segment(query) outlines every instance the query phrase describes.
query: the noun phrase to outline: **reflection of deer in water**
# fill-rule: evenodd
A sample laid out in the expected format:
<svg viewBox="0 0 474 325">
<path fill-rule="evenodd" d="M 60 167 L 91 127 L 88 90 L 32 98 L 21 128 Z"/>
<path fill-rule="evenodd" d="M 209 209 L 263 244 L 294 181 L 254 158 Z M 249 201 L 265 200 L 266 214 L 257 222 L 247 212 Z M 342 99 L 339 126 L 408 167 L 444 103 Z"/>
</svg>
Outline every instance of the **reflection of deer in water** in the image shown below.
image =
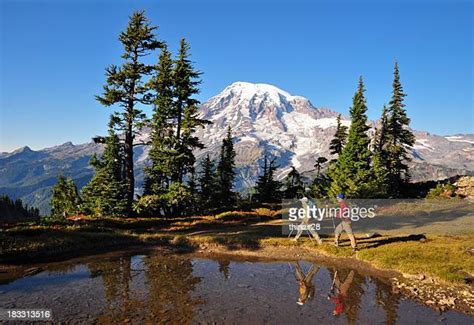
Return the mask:
<svg viewBox="0 0 474 325">
<path fill-rule="evenodd" d="M 334 277 L 332 285 L 328 299 L 335 303 L 335 308 L 332 315 L 337 316 L 344 312 L 346 305 L 346 301 L 348 297 L 348 292 L 351 285 L 353 281 L 355 272 L 351 270 L 344 281 L 344 282 L 341 281 L 338 274 L 338 270 L 334 273 Z"/>
<path fill-rule="evenodd" d="M 316 264 L 312 264 L 311 268 L 306 275 L 305 275 L 298 260 L 295 264 L 295 276 L 299 284 L 299 297 L 297 303 L 299 305 L 304 305 L 306 302 L 314 297 L 315 287 L 313 283 L 312 284 L 314 275 L 318 272 L 320 268 Z"/>
</svg>

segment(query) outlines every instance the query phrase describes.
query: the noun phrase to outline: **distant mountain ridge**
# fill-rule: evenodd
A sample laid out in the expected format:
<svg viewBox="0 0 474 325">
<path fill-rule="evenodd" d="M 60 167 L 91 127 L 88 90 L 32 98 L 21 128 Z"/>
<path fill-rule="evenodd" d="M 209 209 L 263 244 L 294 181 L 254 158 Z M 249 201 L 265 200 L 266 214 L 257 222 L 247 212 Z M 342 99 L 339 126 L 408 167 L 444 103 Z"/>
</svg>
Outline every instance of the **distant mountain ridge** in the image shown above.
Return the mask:
<svg viewBox="0 0 474 325">
<path fill-rule="evenodd" d="M 232 127 L 236 152 L 237 178 L 236 189 L 246 191 L 254 185 L 261 160 L 265 152 L 275 155 L 280 166 L 277 175 L 281 179 L 293 166 L 310 178 L 314 173 L 314 164 L 317 157 L 322 156 L 332 158 L 329 153 L 329 143 L 335 131 L 337 112 L 329 109 L 316 107 L 305 97 L 292 95 L 272 85 L 237 82 L 228 86 L 220 93 L 202 104 L 200 115 L 214 123 L 196 132 L 207 148 L 195 152 L 198 160 L 208 153 L 216 159 L 228 125 Z M 55 183 L 59 173 L 72 177 L 80 187 L 86 184 L 94 172 L 88 164 L 91 155 L 102 153 L 102 146 L 92 143 L 76 145 L 68 142 L 61 145 L 37 151 L 24 147 L 9 153 L 0 153 L 0 194 L 7 194 L 14 198 L 21 198 L 25 203 L 40 208 L 41 213 L 48 213 L 51 186 Z M 420 131 L 414 131 L 416 142 L 412 150 L 413 160 L 411 167 L 414 181 L 441 179 L 458 174 L 474 174 L 474 134 L 461 134 L 450 136 L 439 136 Z M 139 145 L 135 150 L 137 188 L 143 183 L 143 168 L 148 162 L 148 148 Z M 150 134 L 146 128 L 140 138 L 146 140 Z M 343 123 L 349 127 L 350 121 L 347 117 L 342 117 Z"/>
</svg>

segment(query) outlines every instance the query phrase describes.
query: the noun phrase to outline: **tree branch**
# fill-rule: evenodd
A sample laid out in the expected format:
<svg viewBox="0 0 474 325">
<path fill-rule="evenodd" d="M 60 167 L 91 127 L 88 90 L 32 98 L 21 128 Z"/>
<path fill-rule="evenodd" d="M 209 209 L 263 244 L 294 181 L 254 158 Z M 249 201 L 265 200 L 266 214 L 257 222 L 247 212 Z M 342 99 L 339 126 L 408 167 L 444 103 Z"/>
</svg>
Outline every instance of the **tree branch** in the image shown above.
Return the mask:
<svg viewBox="0 0 474 325">
<path fill-rule="evenodd" d="M 133 144 L 133 146 L 146 145 L 151 145 L 151 141 L 143 142 L 144 141 L 140 142 L 137 142 Z"/>
</svg>

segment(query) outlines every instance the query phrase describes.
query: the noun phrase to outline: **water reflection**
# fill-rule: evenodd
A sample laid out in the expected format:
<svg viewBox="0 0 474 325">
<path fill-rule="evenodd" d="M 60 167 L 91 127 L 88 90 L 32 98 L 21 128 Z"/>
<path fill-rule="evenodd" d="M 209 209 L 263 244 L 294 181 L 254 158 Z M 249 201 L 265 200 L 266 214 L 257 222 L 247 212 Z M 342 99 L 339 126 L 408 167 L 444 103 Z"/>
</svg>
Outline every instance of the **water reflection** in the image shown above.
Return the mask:
<svg viewBox="0 0 474 325">
<path fill-rule="evenodd" d="M 295 268 L 295 276 L 299 284 L 299 297 L 297 301 L 297 305 L 303 305 L 314 297 L 315 291 L 315 286 L 313 283 L 313 279 L 315 275 L 320 269 L 316 264 L 312 264 L 308 272 L 304 273 L 300 264 L 300 260 L 294 263 Z"/>
<path fill-rule="evenodd" d="M 400 296 L 399 294 L 394 294 L 390 285 L 380 282 L 382 281 L 377 281 L 375 291 L 375 301 L 378 305 L 382 307 L 385 313 L 386 324 L 391 325 L 396 323 L 398 310 L 399 306 Z"/>
<path fill-rule="evenodd" d="M 354 279 L 355 272 L 352 269 L 347 276 L 344 281 L 341 281 L 338 271 L 334 271 L 332 284 L 328 298 L 331 301 L 336 305 L 333 311 L 333 315 L 337 316 L 343 313 L 346 309 L 348 301 L 350 287 Z"/>
<path fill-rule="evenodd" d="M 97 276 L 101 277 L 105 291 L 106 306 L 96 319 L 100 323 L 113 323 L 119 320 L 141 319 L 145 321 L 156 321 L 171 320 L 183 323 L 190 322 L 193 318 L 193 307 L 201 302 L 191 296 L 196 284 L 201 280 L 193 275 L 193 267 L 190 259 L 184 259 L 178 256 L 145 256 L 132 266 L 132 257 L 123 257 L 116 259 L 87 263 L 92 277 Z"/>
<path fill-rule="evenodd" d="M 428 308 L 407 300 L 392 292 L 390 284 L 382 279 L 366 276 L 348 268 L 334 268 L 303 261 L 292 262 L 289 267 L 287 262 L 256 262 L 234 261 L 227 259 L 202 259 L 187 255 L 166 255 L 156 254 L 134 255 L 124 253 L 80 259 L 73 262 L 57 263 L 45 267 L 45 271 L 32 276 L 22 278 L 0 286 L 0 308 L 51 308 L 57 320 L 63 322 L 111 324 L 120 323 L 243 323 L 248 324 L 271 323 L 383 323 L 387 324 L 420 322 L 429 323 L 438 322 L 440 315 Z M 471 317 L 455 312 L 448 312 L 443 315 L 447 322 L 456 323 L 473 322 Z"/>
<path fill-rule="evenodd" d="M 346 269 L 340 269 L 330 268 L 329 272 L 331 279 L 331 286 L 327 298 L 333 305 L 332 316 L 338 317 L 344 314 L 346 315 L 348 323 L 353 323 L 357 320 L 362 298 L 365 292 L 364 287 L 367 281 L 372 281 L 375 285 L 375 302 L 384 310 L 386 318 L 386 324 L 396 324 L 400 296 L 393 293 L 390 285 L 377 279 L 367 278 L 358 274 L 354 270 Z M 321 267 L 316 264 L 312 263 L 308 271 L 305 273 L 301 265 L 302 261 L 292 263 L 295 271 L 295 276 L 299 286 L 299 297 L 297 301 L 297 305 L 303 305 L 315 297 L 315 285 L 313 279 Z"/>
<path fill-rule="evenodd" d="M 220 260 L 218 261 L 219 267 L 219 273 L 220 271 L 223 275 L 225 280 L 229 279 L 230 277 L 230 261 L 228 260 Z"/>
</svg>

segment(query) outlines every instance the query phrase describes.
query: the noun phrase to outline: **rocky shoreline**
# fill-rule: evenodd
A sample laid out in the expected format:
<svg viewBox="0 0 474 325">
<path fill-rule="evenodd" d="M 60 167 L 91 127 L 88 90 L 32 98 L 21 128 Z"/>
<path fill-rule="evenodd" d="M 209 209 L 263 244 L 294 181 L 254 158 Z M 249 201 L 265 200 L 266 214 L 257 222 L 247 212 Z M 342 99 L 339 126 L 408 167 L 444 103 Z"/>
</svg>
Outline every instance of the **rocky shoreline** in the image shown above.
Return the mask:
<svg viewBox="0 0 474 325">
<path fill-rule="evenodd" d="M 437 283 L 433 278 L 418 277 L 407 275 L 402 276 L 404 277 L 396 277 L 391 280 L 394 293 L 400 293 L 409 298 L 432 308 L 440 312 L 442 312 L 454 309 L 470 315 L 474 317 L 474 291 L 472 287 L 456 286 L 448 286 Z"/>
</svg>

